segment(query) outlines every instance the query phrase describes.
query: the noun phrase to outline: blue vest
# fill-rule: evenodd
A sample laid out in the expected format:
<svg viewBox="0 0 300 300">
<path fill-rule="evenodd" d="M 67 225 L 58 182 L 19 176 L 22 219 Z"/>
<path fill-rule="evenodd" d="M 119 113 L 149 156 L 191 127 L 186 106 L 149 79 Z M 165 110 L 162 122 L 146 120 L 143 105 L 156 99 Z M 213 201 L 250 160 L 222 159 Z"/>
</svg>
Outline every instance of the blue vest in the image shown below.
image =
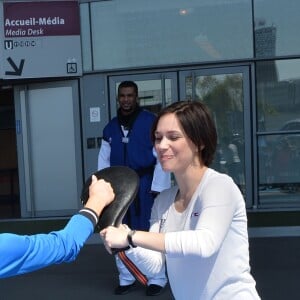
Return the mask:
<svg viewBox="0 0 300 300">
<path fill-rule="evenodd" d="M 155 119 L 155 115 L 145 110 L 141 110 L 134 122 L 126 138 L 123 135 L 123 133 L 117 117 L 113 118 L 105 127 L 103 133 L 103 139 L 109 143 L 111 147 L 110 161 L 110 165 L 114 166 L 118 165 L 127 166 L 135 170 L 139 174 L 140 182 L 138 194 L 136 199 L 129 209 L 123 221 L 125 223 L 129 225 L 132 229 L 147 230 L 149 229 L 149 221 L 151 213 L 151 209 L 153 204 L 153 195 L 150 193 L 153 176 L 154 167 L 156 163 L 156 158 L 153 154 L 153 146 L 150 135 L 152 126 Z"/>
<path fill-rule="evenodd" d="M 156 160 L 152 152 L 153 146 L 150 136 L 152 125 L 155 119 L 155 115 L 143 109 L 138 115 L 131 129 L 128 134 L 127 138 L 124 138 L 122 130 L 117 118 L 118 117 L 113 118 L 104 129 L 103 134 L 103 139 L 110 144 L 111 148 L 110 162 L 111 166 L 118 165 L 128 166 L 138 172 L 143 169 L 155 166 Z"/>
</svg>

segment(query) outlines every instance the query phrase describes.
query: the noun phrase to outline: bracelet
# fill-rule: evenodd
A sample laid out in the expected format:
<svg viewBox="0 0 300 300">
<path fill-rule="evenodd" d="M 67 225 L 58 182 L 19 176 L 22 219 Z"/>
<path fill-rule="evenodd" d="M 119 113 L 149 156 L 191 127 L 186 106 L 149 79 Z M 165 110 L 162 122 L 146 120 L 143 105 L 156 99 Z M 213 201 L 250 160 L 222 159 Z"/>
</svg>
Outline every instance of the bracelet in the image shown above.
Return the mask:
<svg viewBox="0 0 300 300">
<path fill-rule="evenodd" d="M 135 246 L 132 240 L 133 235 L 136 233 L 136 230 L 131 230 L 128 232 L 127 239 L 128 242 L 131 248 L 132 246 L 133 248 L 137 247 L 136 244 Z"/>
</svg>

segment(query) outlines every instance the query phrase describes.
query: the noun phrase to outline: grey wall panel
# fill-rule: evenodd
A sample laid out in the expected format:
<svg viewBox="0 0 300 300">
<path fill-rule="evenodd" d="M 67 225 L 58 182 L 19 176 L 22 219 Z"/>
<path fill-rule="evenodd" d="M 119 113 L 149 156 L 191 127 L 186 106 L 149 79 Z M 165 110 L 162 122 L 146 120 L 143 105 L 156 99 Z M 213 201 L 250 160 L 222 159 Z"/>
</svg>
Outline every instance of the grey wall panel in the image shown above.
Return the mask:
<svg viewBox="0 0 300 300">
<path fill-rule="evenodd" d="M 83 144 L 84 164 L 84 175 L 87 179 L 91 174 L 97 170 L 97 161 L 100 143 L 101 143 L 102 133 L 104 127 L 107 123 L 109 119 L 109 108 L 106 84 L 106 77 L 102 75 L 97 74 L 95 75 L 87 75 L 82 78 L 81 83 L 81 99 L 82 121 Z"/>
</svg>

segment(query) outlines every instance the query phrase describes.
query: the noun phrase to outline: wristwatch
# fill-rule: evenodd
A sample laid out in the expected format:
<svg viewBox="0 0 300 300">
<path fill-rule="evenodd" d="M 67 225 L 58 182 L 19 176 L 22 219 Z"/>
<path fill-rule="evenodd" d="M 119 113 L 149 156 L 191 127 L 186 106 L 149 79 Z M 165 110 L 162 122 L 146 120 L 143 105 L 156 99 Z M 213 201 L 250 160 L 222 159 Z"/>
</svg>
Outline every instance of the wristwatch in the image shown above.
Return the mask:
<svg viewBox="0 0 300 300">
<path fill-rule="evenodd" d="M 127 238 L 129 246 L 134 248 L 137 247 L 136 244 L 135 246 L 132 240 L 132 236 L 136 233 L 136 230 L 130 230 L 128 233 Z"/>
</svg>

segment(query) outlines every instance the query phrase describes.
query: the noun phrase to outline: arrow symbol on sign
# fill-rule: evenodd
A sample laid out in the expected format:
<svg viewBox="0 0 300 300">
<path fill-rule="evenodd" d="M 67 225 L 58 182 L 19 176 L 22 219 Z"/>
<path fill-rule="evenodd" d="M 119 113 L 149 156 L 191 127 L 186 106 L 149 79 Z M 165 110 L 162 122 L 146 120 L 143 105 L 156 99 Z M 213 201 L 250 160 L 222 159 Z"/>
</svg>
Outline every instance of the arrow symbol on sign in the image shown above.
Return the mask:
<svg viewBox="0 0 300 300">
<path fill-rule="evenodd" d="M 25 60 L 23 59 L 21 59 L 19 66 L 16 65 L 14 61 L 13 61 L 11 57 L 8 57 L 7 60 L 9 64 L 10 64 L 14 71 L 7 71 L 6 70 L 5 75 L 11 75 L 20 76 L 22 73 L 23 68 Z"/>
</svg>

